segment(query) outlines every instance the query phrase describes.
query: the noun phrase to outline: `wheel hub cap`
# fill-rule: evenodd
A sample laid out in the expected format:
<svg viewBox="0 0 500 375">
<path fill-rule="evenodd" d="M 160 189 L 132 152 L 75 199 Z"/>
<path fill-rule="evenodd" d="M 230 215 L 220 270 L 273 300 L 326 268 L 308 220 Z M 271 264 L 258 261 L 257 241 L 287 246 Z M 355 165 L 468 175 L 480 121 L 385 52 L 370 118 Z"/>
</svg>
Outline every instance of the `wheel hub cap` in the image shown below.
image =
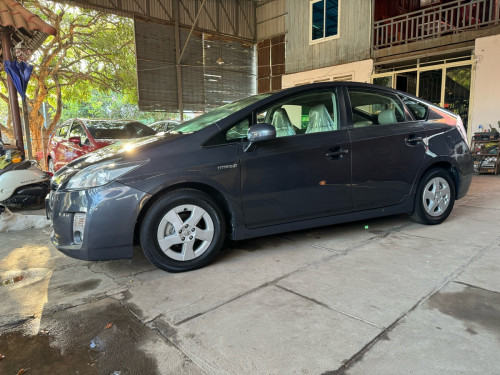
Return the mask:
<svg viewBox="0 0 500 375">
<path fill-rule="evenodd" d="M 157 239 L 161 250 L 169 257 L 175 260 L 182 261 L 189 261 L 202 255 L 209 247 L 214 237 L 214 224 L 209 214 L 202 208 L 196 205 L 180 205 L 167 212 L 161 220 L 157 232 Z"/>
<path fill-rule="evenodd" d="M 424 189 L 423 194 L 423 205 L 426 212 L 428 215 L 435 217 L 442 215 L 446 210 L 450 203 L 450 197 L 451 191 L 449 185 L 447 181 L 441 177 L 435 177 L 428 182 Z"/>
</svg>

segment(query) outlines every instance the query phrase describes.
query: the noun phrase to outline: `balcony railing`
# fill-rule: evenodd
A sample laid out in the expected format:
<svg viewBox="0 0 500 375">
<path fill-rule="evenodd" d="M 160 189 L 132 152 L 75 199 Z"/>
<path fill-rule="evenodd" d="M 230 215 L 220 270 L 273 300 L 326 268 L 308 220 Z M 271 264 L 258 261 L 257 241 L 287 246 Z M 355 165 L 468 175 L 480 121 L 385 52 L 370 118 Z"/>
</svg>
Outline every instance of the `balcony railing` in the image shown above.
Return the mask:
<svg viewBox="0 0 500 375">
<path fill-rule="evenodd" d="M 500 0 L 459 0 L 439 5 L 438 5 L 379 21 L 374 23 L 374 48 L 377 49 L 414 42 L 419 40 L 442 36 L 480 28 L 487 26 L 496 25 L 500 24 Z"/>
</svg>

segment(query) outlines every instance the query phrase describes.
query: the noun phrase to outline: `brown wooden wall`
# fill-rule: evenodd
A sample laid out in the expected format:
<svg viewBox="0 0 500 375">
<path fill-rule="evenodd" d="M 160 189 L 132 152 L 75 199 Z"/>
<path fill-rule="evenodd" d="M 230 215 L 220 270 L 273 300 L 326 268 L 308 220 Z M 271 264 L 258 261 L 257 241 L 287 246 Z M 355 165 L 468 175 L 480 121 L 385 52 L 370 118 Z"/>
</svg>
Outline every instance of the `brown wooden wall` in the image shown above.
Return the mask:
<svg viewBox="0 0 500 375">
<path fill-rule="evenodd" d="M 378 21 L 393 17 L 415 11 L 421 9 L 421 0 L 375 0 L 374 15 L 374 21 Z M 442 0 L 435 3 L 445 3 L 451 0 Z"/>
<path fill-rule="evenodd" d="M 282 35 L 260 41 L 257 45 L 258 78 L 258 93 L 261 93 L 278 90 L 282 88 L 282 77 L 285 73 L 285 35 Z"/>
</svg>

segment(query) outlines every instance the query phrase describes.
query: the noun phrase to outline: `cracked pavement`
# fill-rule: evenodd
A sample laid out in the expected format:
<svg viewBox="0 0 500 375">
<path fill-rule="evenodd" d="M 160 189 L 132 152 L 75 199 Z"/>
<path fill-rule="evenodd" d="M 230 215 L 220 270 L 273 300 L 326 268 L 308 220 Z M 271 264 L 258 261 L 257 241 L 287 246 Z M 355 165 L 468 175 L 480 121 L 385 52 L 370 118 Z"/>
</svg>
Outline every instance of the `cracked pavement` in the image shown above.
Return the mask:
<svg viewBox="0 0 500 375">
<path fill-rule="evenodd" d="M 152 266 L 137 248 L 133 259 L 103 262 L 85 262 L 66 257 L 53 248 L 49 241 L 50 229 L 34 229 L 0 234 L 0 359 L 0 374 L 14 374 L 27 367 L 34 374 L 160 374 L 438 374 L 497 374 L 499 366 L 500 328 L 500 176 L 475 175 L 469 194 L 457 203 L 451 215 L 441 226 L 426 226 L 414 223 L 405 215 L 357 222 L 261 238 L 232 244 L 222 251 L 216 262 L 200 270 L 171 275 Z"/>
</svg>

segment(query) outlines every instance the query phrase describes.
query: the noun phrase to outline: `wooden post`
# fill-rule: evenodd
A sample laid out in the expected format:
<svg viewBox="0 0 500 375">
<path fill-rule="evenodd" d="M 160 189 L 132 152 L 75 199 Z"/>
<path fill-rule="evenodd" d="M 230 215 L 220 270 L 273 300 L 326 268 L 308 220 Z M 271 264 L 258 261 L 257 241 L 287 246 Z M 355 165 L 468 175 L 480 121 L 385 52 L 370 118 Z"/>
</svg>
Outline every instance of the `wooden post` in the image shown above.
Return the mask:
<svg viewBox="0 0 500 375">
<path fill-rule="evenodd" d="M 16 141 L 16 146 L 20 152 L 24 155 L 24 146 L 20 115 L 19 105 L 18 100 L 17 91 L 11 78 L 7 73 L 7 85 L 9 97 L 9 105 L 12 116 L 13 125 L 14 129 L 14 133 Z M 3 56 L 3 61 L 12 61 L 11 50 L 11 44 L 10 35 L 7 31 L 2 31 L 1 36 Z M 26 140 L 29 142 L 29 139 Z"/>
<path fill-rule="evenodd" d="M 178 104 L 180 116 L 180 121 L 183 121 L 183 94 L 182 77 L 181 66 L 180 35 L 180 29 L 179 18 L 180 14 L 179 9 L 179 0 L 173 0 L 172 4 L 173 6 L 174 28 L 175 39 L 176 61 L 176 68 L 177 86 Z"/>
<path fill-rule="evenodd" d="M 27 101 L 26 96 L 22 101 L 23 113 L 24 121 L 24 125 L 26 140 L 28 159 L 33 159 L 32 147 L 31 142 L 31 135 L 29 125 L 29 117 Z"/>
</svg>

